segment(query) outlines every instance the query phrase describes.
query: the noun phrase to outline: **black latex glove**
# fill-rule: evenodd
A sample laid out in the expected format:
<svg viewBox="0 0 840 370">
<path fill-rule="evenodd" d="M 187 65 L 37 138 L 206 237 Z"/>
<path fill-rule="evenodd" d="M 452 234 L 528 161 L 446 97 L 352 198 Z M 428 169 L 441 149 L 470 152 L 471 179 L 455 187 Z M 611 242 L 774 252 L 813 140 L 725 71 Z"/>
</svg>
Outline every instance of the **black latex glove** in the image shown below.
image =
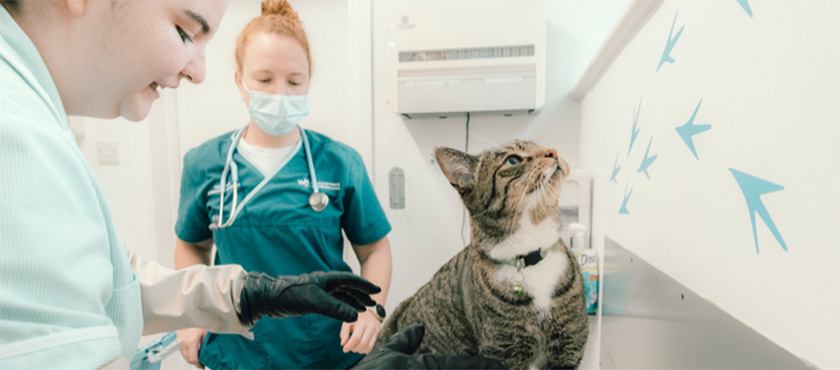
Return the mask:
<svg viewBox="0 0 840 370">
<path fill-rule="evenodd" d="M 371 352 L 352 368 L 355 369 L 508 369 L 503 364 L 497 361 L 482 357 L 474 357 L 426 354 L 420 355 L 412 355 L 421 344 L 424 333 L 424 326 L 417 324 L 413 324 L 392 336 L 382 345 L 374 348 Z"/>
<path fill-rule="evenodd" d="M 358 312 L 363 312 L 366 306 L 373 306 L 377 303 L 369 296 L 381 292 L 379 287 L 360 277 L 348 272 L 316 272 L 295 276 L 280 276 L 275 278 L 263 273 L 250 272 L 246 277 L 241 294 L 239 320 L 245 325 L 252 325 L 264 315 L 274 318 L 280 318 L 315 313 L 346 322 L 353 322 L 357 320 Z"/>
</svg>

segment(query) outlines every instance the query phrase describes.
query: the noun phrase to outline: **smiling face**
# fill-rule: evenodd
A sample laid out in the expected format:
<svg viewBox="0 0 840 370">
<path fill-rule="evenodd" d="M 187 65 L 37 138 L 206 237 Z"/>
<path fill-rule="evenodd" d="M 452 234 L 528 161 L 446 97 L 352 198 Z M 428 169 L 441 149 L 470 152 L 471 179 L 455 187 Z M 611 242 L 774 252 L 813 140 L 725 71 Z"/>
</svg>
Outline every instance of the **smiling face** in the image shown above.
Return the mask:
<svg viewBox="0 0 840 370">
<path fill-rule="evenodd" d="M 251 36 L 249 42 L 244 48 L 242 59 L 242 70 L 236 72 L 235 77 L 238 88 L 246 105 L 250 103 L 250 94 L 245 90 L 243 83 L 252 91 L 258 91 L 278 95 L 307 95 L 309 90 L 310 82 L 308 57 L 303 47 L 293 37 L 270 33 L 260 32 Z"/>
<path fill-rule="evenodd" d="M 125 0 L 115 4 L 107 21 L 101 22 L 98 44 L 101 57 L 96 59 L 96 71 L 100 78 L 92 83 L 94 87 L 90 94 L 101 113 L 95 115 L 108 117 L 121 116 L 134 122 L 146 117 L 153 102 L 157 99 L 162 88 L 177 88 L 183 78 L 195 83 L 201 83 L 205 76 L 205 47 L 217 29 L 226 6 L 225 0 L 163 1 L 139 1 Z"/>
<path fill-rule="evenodd" d="M 459 192 L 465 205 L 471 214 L 473 233 L 479 244 L 494 244 L 508 237 L 524 225 L 537 225 L 548 219 L 556 220 L 559 227 L 558 201 L 562 182 L 569 172 L 569 165 L 552 149 L 541 147 L 531 141 L 516 141 L 487 151 L 475 156 L 449 148 L 436 148 L 435 155 L 441 168 L 449 181 Z"/>
</svg>

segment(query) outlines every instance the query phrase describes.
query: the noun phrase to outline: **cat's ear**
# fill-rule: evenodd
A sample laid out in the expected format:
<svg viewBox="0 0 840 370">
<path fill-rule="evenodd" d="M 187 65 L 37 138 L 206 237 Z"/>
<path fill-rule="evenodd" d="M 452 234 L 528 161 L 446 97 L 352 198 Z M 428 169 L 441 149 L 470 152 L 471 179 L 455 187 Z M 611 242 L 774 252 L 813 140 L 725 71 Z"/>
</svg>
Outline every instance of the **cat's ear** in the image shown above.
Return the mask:
<svg viewBox="0 0 840 370">
<path fill-rule="evenodd" d="M 446 147 L 436 147 L 434 153 L 436 160 L 447 179 L 460 194 L 472 188 L 475 180 L 474 171 L 478 161 L 476 157 L 464 152 L 454 149 Z"/>
</svg>

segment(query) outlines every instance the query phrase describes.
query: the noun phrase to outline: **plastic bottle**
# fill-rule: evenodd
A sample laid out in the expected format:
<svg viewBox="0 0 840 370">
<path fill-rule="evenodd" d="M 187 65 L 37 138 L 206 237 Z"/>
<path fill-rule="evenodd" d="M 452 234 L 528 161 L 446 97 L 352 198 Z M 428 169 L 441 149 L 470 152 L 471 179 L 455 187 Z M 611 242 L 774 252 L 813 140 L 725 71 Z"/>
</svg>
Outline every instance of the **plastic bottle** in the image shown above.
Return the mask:
<svg viewBox="0 0 840 370">
<path fill-rule="evenodd" d="M 572 235 L 570 241 L 570 248 L 573 254 L 573 255 L 577 256 L 580 252 L 586 249 L 585 240 L 586 226 L 582 224 L 576 223 L 571 223 L 569 226 L 569 230 Z"/>
<path fill-rule="evenodd" d="M 569 226 L 574 230 L 574 235 L 572 239 L 572 244 L 579 244 L 580 249 L 576 255 L 581 268 L 586 300 L 586 309 L 588 314 L 594 314 L 597 309 L 597 303 L 599 283 L 598 266 L 598 256 L 596 251 L 590 246 L 586 246 L 585 237 L 586 227 L 580 224 L 573 224 Z M 579 228 L 574 226 L 579 225 Z"/>
</svg>

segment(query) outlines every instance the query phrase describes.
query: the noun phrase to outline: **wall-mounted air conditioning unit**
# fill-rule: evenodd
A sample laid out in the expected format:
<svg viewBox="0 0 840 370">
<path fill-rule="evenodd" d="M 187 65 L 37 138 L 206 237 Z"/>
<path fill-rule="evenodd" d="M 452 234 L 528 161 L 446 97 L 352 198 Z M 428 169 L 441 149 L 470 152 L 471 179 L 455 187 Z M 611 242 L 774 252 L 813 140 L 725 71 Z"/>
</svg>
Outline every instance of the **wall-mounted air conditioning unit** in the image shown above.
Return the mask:
<svg viewBox="0 0 840 370">
<path fill-rule="evenodd" d="M 545 96 L 545 42 L 546 28 L 545 5 L 543 1 L 521 0 L 502 2 L 489 1 L 470 7 L 394 11 L 389 15 L 388 34 L 388 104 L 394 113 L 407 114 L 494 111 L 532 111 L 542 108 Z"/>
</svg>

